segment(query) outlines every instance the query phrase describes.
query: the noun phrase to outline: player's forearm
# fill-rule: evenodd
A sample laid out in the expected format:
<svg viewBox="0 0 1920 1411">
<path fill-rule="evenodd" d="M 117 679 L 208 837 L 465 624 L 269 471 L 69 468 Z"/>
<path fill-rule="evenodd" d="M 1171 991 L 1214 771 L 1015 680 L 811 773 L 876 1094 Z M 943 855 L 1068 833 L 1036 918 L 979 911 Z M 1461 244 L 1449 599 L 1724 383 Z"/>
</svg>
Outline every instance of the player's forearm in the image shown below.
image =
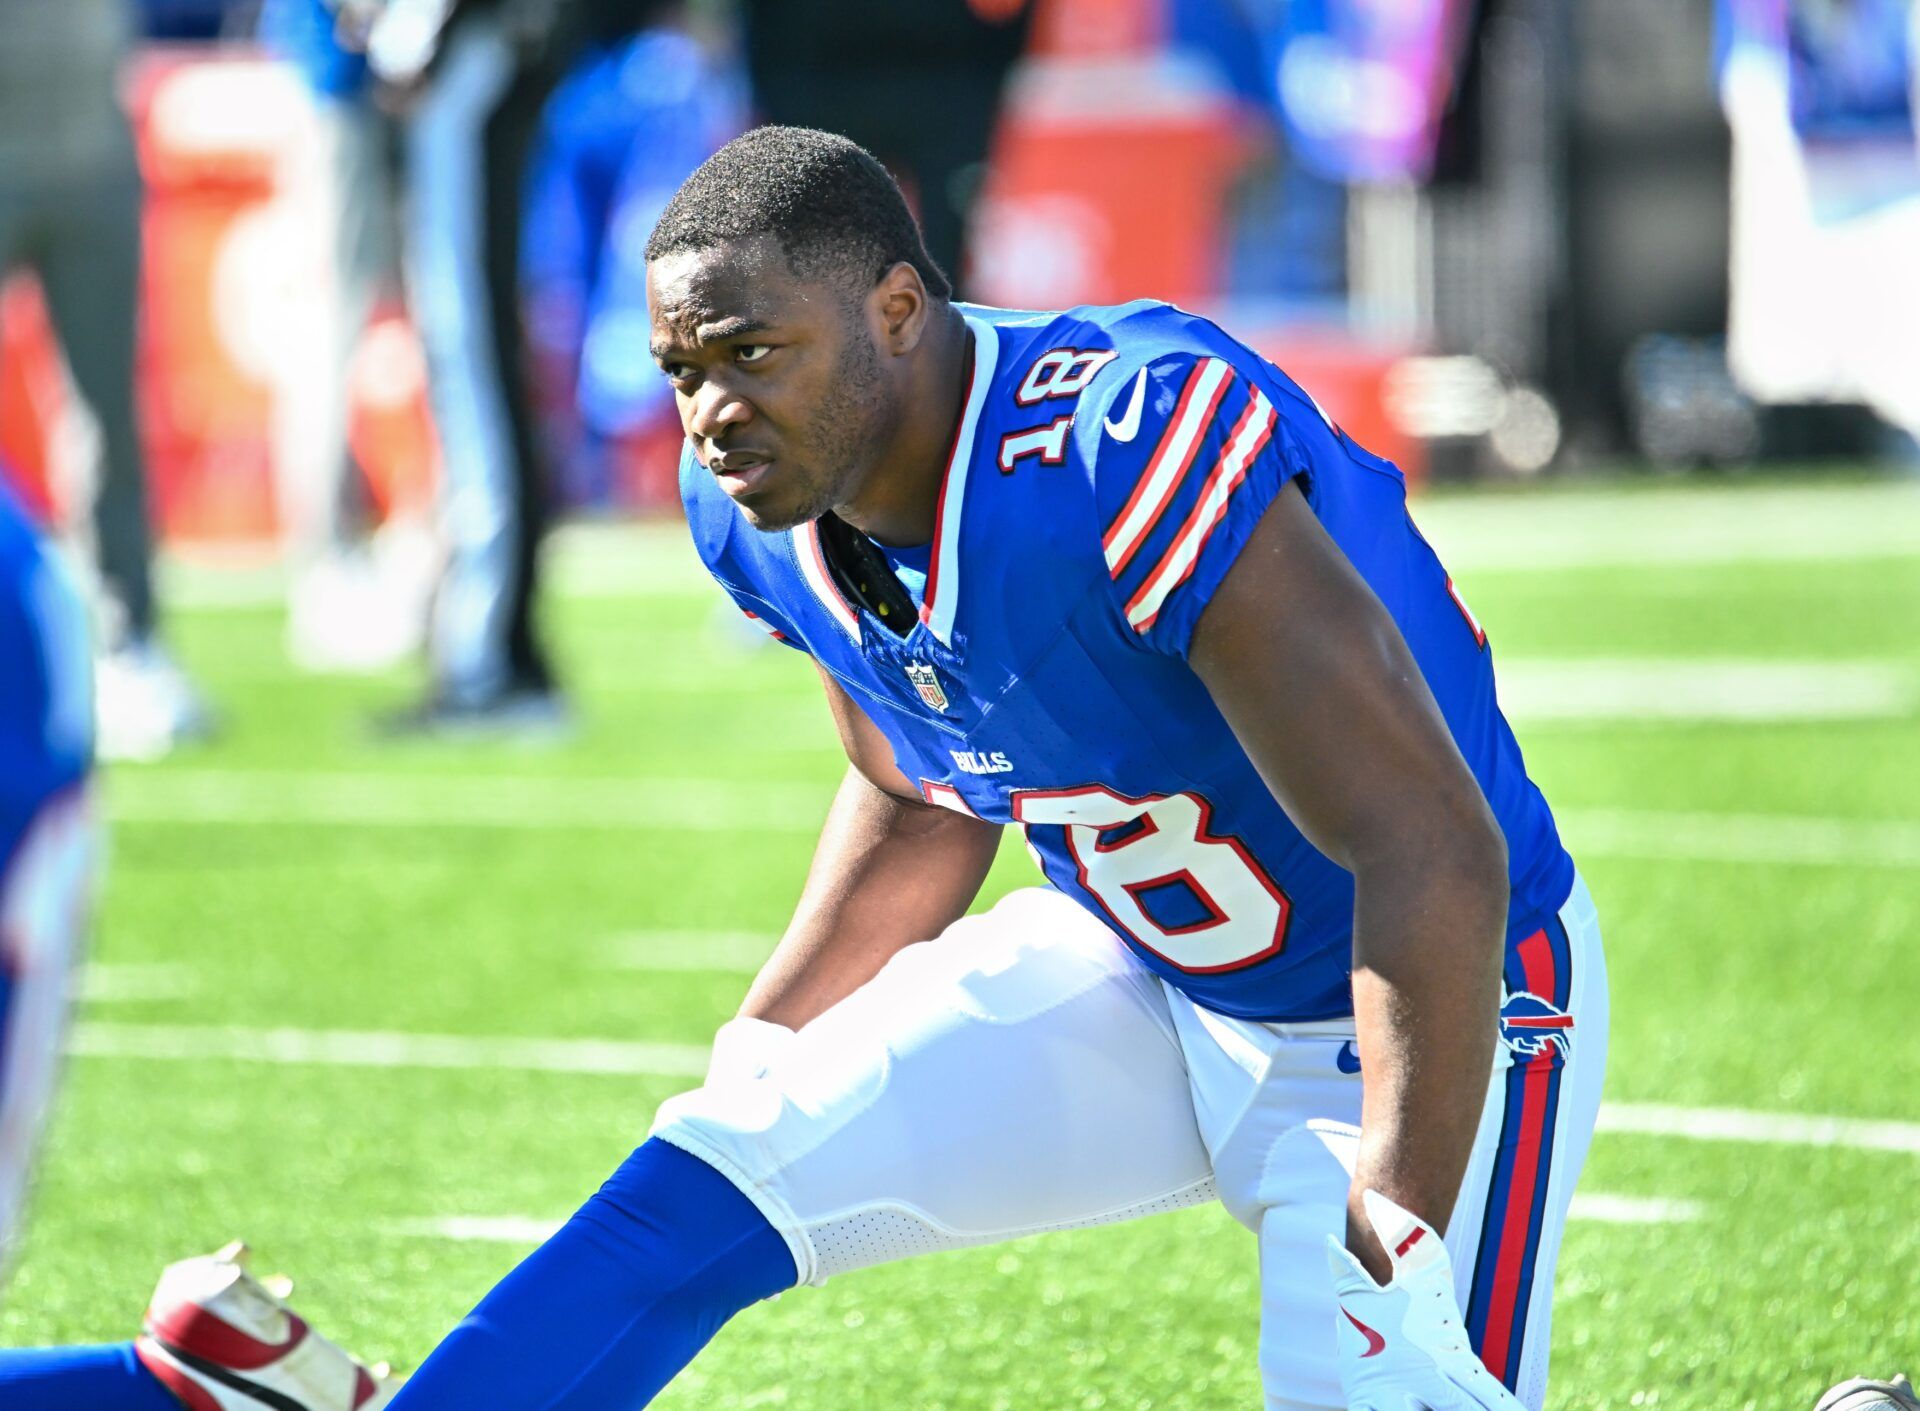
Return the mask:
<svg viewBox="0 0 1920 1411">
<path fill-rule="evenodd" d="M 1376 1188 L 1444 1233 L 1471 1154 L 1491 1075 L 1508 894 L 1504 849 L 1489 820 L 1486 828 L 1432 847 L 1424 858 L 1405 857 L 1356 870 L 1354 1002 L 1364 1085 L 1361 1142 L 1349 1206 L 1348 1245 L 1377 1278 L 1388 1278 L 1388 1262 L 1358 1204 L 1361 1190 Z"/>
<path fill-rule="evenodd" d="M 934 937 L 965 913 L 977 894 L 995 855 L 999 828 L 948 810 L 909 802 L 883 791 L 850 768 L 828 816 L 805 888 L 783 941 L 755 979 L 740 1014 L 798 1028 L 867 981 L 901 948 Z"/>
</svg>

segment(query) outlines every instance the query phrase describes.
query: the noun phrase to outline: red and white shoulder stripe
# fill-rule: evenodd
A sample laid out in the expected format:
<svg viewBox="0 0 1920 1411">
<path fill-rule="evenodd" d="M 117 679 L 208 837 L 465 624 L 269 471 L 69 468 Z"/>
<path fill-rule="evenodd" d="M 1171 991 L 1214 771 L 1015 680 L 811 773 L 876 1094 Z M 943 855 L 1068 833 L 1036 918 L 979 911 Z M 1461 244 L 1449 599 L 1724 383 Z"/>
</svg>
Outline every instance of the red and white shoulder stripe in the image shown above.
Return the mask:
<svg viewBox="0 0 1920 1411">
<path fill-rule="evenodd" d="M 1191 577 L 1211 535 L 1225 517 L 1231 499 L 1244 481 L 1252 461 L 1270 444 L 1278 416 L 1268 398 L 1256 387 L 1208 470 L 1198 498 L 1167 549 L 1126 605 L 1128 624 L 1142 634 L 1151 628 L 1168 596 Z"/>
<path fill-rule="evenodd" d="M 1168 509 L 1203 442 L 1234 377 L 1233 369 L 1221 359 L 1206 357 L 1192 367 L 1173 412 L 1130 498 L 1109 526 L 1103 540 L 1108 569 L 1116 579 L 1126 570 Z"/>
</svg>

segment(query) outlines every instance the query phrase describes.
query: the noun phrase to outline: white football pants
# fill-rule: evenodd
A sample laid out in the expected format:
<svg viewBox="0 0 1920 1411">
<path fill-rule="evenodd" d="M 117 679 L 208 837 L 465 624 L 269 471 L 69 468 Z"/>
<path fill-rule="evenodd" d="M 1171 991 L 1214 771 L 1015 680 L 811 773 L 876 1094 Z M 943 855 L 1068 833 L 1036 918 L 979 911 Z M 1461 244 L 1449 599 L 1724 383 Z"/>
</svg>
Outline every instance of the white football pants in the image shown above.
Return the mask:
<svg viewBox="0 0 1920 1411">
<path fill-rule="evenodd" d="M 1342 1236 L 1363 1092 L 1350 1019 L 1293 1025 L 1240 1022 L 1200 1009 L 1145 970 L 1099 921 L 1059 892 L 1035 887 L 898 954 L 874 980 L 805 1027 L 762 1079 L 723 1079 L 663 1104 L 652 1133 L 707 1161 L 735 1182 L 787 1239 L 803 1284 L 904 1256 L 1125 1219 L 1217 1199 L 1259 1238 L 1263 1295 L 1260 1363 L 1268 1408 L 1341 1408 L 1326 1236 Z M 1558 920 L 1521 944 L 1508 966 L 1509 1003 L 1487 1107 L 1447 1237 L 1468 1327 L 1483 1358 L 1536 1411 L 1545 1399 L 1551 1284 L 1562 1227 L 1595 1120 L 1607 1042 L 1607 993 L 1595 911 L 1579 882 Z"/>
</svg>

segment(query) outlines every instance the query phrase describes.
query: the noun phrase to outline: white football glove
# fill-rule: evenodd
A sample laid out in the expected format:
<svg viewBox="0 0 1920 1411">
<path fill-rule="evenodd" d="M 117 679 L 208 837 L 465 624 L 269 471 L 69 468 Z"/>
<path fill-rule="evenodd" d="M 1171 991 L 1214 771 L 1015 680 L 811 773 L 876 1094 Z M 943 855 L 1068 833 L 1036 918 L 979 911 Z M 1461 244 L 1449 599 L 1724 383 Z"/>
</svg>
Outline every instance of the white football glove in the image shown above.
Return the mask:
<svg viewBox="0 0 1920 1411">
<path fill-rule="evenodd" d="M 716 1032 L 711 1051 L 705 1085 L 712 1086 L 765 1077 L 777 1057 L 788 1048 L 796 1037 L 795 1030 L 767 1021 L 743 1016 L 728 1021 Z"/>
<path fill-rule="evenodd" d="M 1361 1196 L 1366 1213 L 1389 1255 L 1394 1276 L 1382 1288 L 1340 1241 L 1329 1236 L 1329 1256 L 1338 1304 L 1336 1336 L 1341 1383 L 1349 1411 L 1525 1411 L 1521 1402 L 1487 1370 L 1473 1350 L 1463 1322 L 1444 1241 L 1431 1227 L 1377 1191 L 1367 1190 Z"/>
</svg>

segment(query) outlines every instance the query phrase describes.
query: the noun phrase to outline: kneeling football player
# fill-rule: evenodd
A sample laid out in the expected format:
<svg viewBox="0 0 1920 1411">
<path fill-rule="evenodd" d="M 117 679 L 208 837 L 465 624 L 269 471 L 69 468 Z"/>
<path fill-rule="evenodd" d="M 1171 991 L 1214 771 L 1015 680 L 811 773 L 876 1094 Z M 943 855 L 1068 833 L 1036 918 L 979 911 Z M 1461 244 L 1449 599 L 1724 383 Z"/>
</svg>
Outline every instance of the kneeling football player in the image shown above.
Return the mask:
<svg viewBox="0 0 1920 1411">
<path fill-rule="evenodd" d="M 850 762 L 787 936 L 716 1043 L 707 1084 L 664 1105 L 649 1139 L 569 1223 L 489 1295 L 396 1396 L 395 1411 L 587 1411 L 644 1404 L 730 1316 L 759 1298 L 883 1261 L 1219 1200 L 1257 1240 L 1262 1276 L 1260 1370 L 1270 1408 L 1539 1408 L 1545 1395 L 1552 1278 L 1566 1212 L 1593 1130 L 1607 1048 L 1607 994 L 1596 914 L 1497 704 L 1487 639 L 1409 518 L 1401 473 L 1348 439 L 1286 375 L 1205 320 L 1159 302 L 1035 314 L 954 304 L 892 180 L 858 146 L 818 132 L 766 127 L 729 143 L 669 203 L 647 249 L 654 355 L 675 389 L 688 442 L 681 487 L 698 552 L 736 605 L 817 665 Z M 1008 823 L 1020 825 L 1047 882 L 967 918 Z"/>
</svg>

